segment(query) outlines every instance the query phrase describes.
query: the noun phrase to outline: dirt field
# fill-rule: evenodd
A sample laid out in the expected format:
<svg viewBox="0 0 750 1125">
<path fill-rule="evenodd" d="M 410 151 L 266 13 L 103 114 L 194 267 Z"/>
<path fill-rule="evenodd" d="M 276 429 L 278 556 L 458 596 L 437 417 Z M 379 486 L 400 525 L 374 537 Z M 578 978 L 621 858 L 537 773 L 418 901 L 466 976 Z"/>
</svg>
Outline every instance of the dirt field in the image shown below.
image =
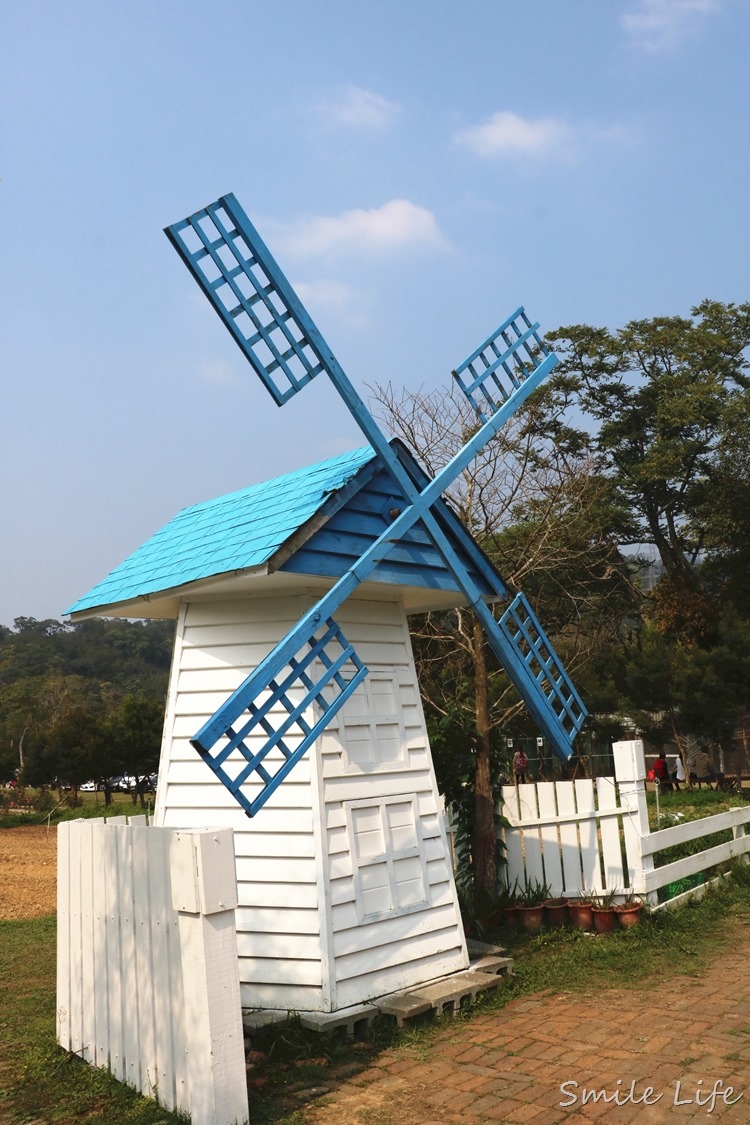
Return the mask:
<svg viewBox="0 0 750 1125">
<path fill-rule="evenodd" d="M 0 829 L 0 919 L 7 920 L 38 917 L 56 913 L 56 828 L 51 828 L 48 835 L 46 827 L 32 826 L 21 826 L 11 829 Z"/>
</svg>

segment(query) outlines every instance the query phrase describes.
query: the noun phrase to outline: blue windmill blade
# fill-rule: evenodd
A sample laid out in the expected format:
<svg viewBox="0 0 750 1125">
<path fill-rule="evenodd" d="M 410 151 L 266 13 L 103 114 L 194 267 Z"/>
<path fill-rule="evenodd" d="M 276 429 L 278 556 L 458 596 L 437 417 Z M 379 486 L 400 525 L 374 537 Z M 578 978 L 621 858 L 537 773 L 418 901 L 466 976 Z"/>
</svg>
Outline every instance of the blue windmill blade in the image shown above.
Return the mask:
<svg viewBox="0 0 750 1125">
<path fill-rule="evenodd" d="M 317 328 L 260 236 L 233 195 L 228 194 L 182 221 L 165 228 L 165 232 L 218 314 L 278 405 L 284 404 L 322 371 L 327 370 L 333 358 Z"/>
<path fill-rule="evenodd" d="M 535 371 L 552 355 L 539 336 L 539 324 L 532 324 L 521 306 L 451 374 L 482 421 L 485 422 L 508 402 Z"/>
<path fill-rule="evenodd" d="M 320 616 L 313 613 L 309 630 L 295 630 L 292 647 L 304 645 L 305 651 L 297 655 L 286 655 L 285 663 L 275 660 L 276 672 L 269 674 L 267 661 L 233 694 L 191 742 L 204 760 L 249 816 L 255 815 L 300 760 L 367 675 L 367 671 L 335 622 L 329 619 L 321 623 Z M 245 790 L 249 778 L 260 782 L 261 788 L 252 799 Z"/>
</svg>

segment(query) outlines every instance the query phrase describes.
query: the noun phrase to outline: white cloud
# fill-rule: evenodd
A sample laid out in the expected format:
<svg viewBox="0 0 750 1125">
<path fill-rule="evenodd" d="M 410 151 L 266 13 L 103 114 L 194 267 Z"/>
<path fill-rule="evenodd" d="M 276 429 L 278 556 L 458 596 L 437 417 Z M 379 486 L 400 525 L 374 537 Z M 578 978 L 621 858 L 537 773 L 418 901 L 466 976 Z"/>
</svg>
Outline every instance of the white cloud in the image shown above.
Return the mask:
<svg viewBox="0 0 750 1125">
<path fill-rule="evenodd" d="M 525 119 L 509 111 L 499 111 L 482 124 L 472 126 L 458 133 L 455 140 L 479 156 L 493 156 L 503 154 L 541 154 L 562 146 L 571 138 L 571 130 L 566 124 L 554 118 Z"/>
<path fill-rule="evenodd" d="M 350 324 L 361 324 L 365 319 L 363 313 L 361 296 L 351 287 L 335 280 L 322 279 L 312 282 L 294 281 L 294 290 L 315 317 L 320 313 L 330 313 Z"/>
<path fill-rule="evenodd" d="M 344 125 L 360 128 L 379 129 L 389 124 L 401 110 L 399 105 L 372 91 L 351 84 L 345 90 L 340 99 L 327 105 L 325 109 L 330 119 Z"/>
<path fill-rule="evenodd" d="M 698 28 L 700 20 L 720 11 L 721 0 L 638 0 L 635 9 L 621 16 L 621 26 L 631 35 L 633 43 L 642 49 L 653 52 L 674 48 L 689 34 Z"/>
<path fill-rule="evenodd" d="M 404 199 L 396 199 L 370 210 L 359 209 L 347 211 L 336 217 L 312 216 L 300 220 L 281 235 L 284 252 L 303 256 L 330 256 L 344 253 L 393 251 L 404 247 L 438 247 L 446 245 L 432 211 Z"/>
</svg>

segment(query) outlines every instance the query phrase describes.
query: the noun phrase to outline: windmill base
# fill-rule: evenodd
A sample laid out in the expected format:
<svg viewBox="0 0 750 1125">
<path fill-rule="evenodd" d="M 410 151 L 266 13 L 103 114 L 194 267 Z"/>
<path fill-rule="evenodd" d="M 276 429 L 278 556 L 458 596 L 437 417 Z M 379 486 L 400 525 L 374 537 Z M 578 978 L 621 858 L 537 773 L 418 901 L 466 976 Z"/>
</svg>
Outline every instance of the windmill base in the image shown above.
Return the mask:
<svg viewBox="0 0 750 1125">
<path fill-rule="evenodd" d="M 442 977 L 410 989 L 386 995 L 370 1003 L 352 1006 L 334 1013 L 298 1012 L 301 1025 L 309 1030 L 325 1032 L 342 1028 L 349 1039 L 363 1039 L 367 1037 L 371 1023 L 380 1014 L 393 1016 L 400 1028 L 406 1022 L 428 1013 L 437 1016 L 456 1013 L 463 1007 L 473 1004 L 480 994 L 486 994 L 497 989 L 505 978 L 513 975 L 513 958 L 504 956 L 502 947 L 471 941 L 470 946 L 471 963 L 469 969 Z M 276 1009 L 243 1009 L 243 1024 L 248 1035 L 286 1020 L 293 1013 Z"/>
</svg>

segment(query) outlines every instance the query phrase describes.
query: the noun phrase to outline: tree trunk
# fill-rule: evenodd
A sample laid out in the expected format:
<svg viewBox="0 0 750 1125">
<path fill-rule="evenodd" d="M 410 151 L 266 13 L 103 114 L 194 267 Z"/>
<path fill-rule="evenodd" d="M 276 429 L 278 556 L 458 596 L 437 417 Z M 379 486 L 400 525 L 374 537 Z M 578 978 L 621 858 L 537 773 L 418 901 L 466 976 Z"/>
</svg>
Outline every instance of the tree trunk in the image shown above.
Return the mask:
<svg viewBox="0 0 750 1125">
<path fill-rule="evenodd" d="M 496 842 L 493 794 L 490 757 L 490 723 L 488 689 L 488 679 L 484 629 L 475 617 L 473 627 L 473 655 L 475 682 L 476 749 L 475 760 L 475 819 L 473 856 L 474 860 L 474 890 L 476 899 L 493 897 L 496 887 Z"/>
</svg>

